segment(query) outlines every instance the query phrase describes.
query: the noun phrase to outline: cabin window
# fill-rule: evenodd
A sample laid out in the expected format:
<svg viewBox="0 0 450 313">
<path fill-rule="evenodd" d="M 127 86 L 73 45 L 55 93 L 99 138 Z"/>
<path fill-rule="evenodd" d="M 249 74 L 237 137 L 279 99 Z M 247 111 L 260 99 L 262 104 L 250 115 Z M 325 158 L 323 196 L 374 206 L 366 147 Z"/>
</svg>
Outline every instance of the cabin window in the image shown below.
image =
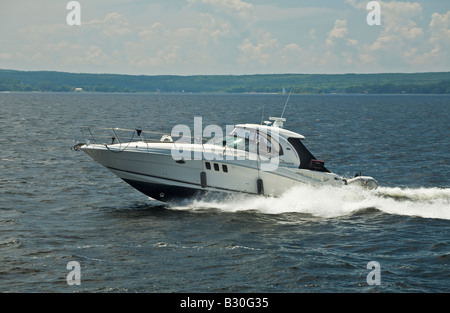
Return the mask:
<svg viewBox="0 0 450 313">
<path fill-rule="evenodd" d="M 225 138 L 224 145 L 228 146 L 228 147 L 252 153 L 257 153 L 262 156 L 269 158 L 273 157 L 282 156 L 284 153 L 282 148 L 279 143 L 275 139 L 270 136 L 270 131 L 268 132 L 252 129 L 242 128 L 238 127 L 230 135 Z"/>
<path fill-rule="evenodd" d="M 258 136 L 259 138 L 259 152 L 262 156 L 269 157 L 273 157 L 282 156 L 284 153 L 282 148 L 280 144 L 273 138 L 270 135 L 266 134 L 262 134 Z"/>
<path fill-rule="evenodd" d="M 214 170 L 220 172 L 220 165 L 217 163 L 213 163 Z M 228 173 L 228 166 L 224 164 L 222 164 L 222 170 L 224 173 Z M 205 166 L 207 170 L 211 170 L 212 168 L 211 163 L 209 162 L 205 162 Z"/>
</svg>

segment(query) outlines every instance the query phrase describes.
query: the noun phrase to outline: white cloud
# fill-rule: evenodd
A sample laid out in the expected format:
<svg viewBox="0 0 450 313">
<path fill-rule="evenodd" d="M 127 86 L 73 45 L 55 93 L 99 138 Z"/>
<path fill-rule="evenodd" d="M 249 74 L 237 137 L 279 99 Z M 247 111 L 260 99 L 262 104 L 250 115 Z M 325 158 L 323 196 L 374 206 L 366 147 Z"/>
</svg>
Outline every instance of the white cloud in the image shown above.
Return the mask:
<svg viewBox="0 0 450 313">
<path fill-rule="evenodd" d="M 345 0 L 345 2 L 349 4 L 355 8 L 360 9 L 366 9 L 368 1 L 354 0 Z"/>
<path fill-rule="evenodd" d="M 249 3 L 245 2 L 241 0 L 186 0 L 191 4 L 195 4 L 200 3 L 207 4 L 219 11 L 224 11 L 228 13 L 235 14 L 244 19 L 253 19 L 252 10 L 253 12 L 253 5 Z"/>
<path fill-rule="evenodd" d="M 328 37 L 326 41 L 327 45 L 332 45 L 334 44 L 334 40 L 337 39 L 345 37 L 348 33 L 347 22 L 346 20 L 342 20 L 338 19 L 335 21 L 334 28 L 328 33 Z"/>
<path fill-rule="evenodd" d="M 369 71 L 381 71 L 388 72 L 393 70 L 406 72 L 417 71 L 444 71 L 449 69 L 450 63 L 448 55 L 442 48 L 450 41 L 449 18 L 446 14 L 433 13 L 430 24 L 422 23 L 430 17 L 424 16 L 423 4 L 418 2 L 388 1 L 379 1 L 381 5 L 381 26 L 370 26 L 374 28 L 379 27 L 380 31 L 377 37 L 372 42 L 365 40 L 365 44 L 359 39 L 358 55 L 359 63 L 361 69 L 365 68 Z M 367 13 L 365 6 L 366 1 L 346 0 L 347 3 L 356 8 Z"/>
<path fill-rule="evenodd" d="M 359 41 L 358 43 L 358 40 L 354 39 L 347 39 L 347 45 L 351 46 L 355 46 L 358 45 Z"/>
<path fill-rule="evenodd" d="M 300 56 L 303 52 L 303 49 L 298 45 L 294 43 L 292 43 L 287 45 L 281 50 L 282 54 L 282 59 L 287 60 L 291 58 L 296 58 Z"/>
<path fill-rule="evenodd" d="M 103 64 L 109 60 L 109 58 L 101 48 L 97 46 L 93 45 L 91 45 L 85 53 L 86 61 L 95 65 Z"/>
<path fill-rule="evenodd" d="M 356 0 L 311 2 L 309 6 L 293 1 L 265 3 L 247 0 L 179 0 L 172 2 L 156 0 L 149 4 L 131 1 L 125 6 L 118 1 L 82 4 L 82 26 L 69 26 L 65 23 L 66 7 L 55 0 L 46 3 L 41 18 L 36 11 L 40 7 L 30 0 L 23 0 L 30 5 L 20 5 L 10 0 L 2 7 L 1 16 L 14 26 L 0 29 L 0 38 L 4 44 L 0 48 L 0 68 L 13 68 L 29 70 L 53 70 L 83 72 L 98 72 L 145 74 L 237 74 L 293 72 L 302 73 L 321 73 L 391 71 L 449 71 L 450 65 L 450 12 L 433 11 L 425 0 L 401 1 L 381 1 L 382 26 L 370 26 L 366 24 L 367 0 Z M 22 6 L 26 7 L 22 20 L 14 20 L 5 9 L 19 15 Z M 58 7 L 57 12 L 49 12 L 52 6 Z"/>
<path fill-rule="evenodd" d="M 401 2 L 381 2 L 382 30 L 377 38 L 372 44 L 366 44 L 365 50 L 369 53 L 376 53 L 382 51 L 390 53 L 397 53 L 413 41 L 423 38 L 424 34 L 423 29 L 419 28 L 414 20 L 416 18 L 421 16 L 422 8 L 419 3 Z"/>
<path fill-rule="evenodd" d="M 345 20 L 341 20 L 337 19 L 335 22 L 334 27 L 329 33 L 329 38 L 341 38 L 348 34 L 347 21 Z"/>
<path fill-rule="evenodd" d="M 435 13 L 432 15 L 432 19 L 430 23 L 430 29 L 432 33 L 432 37 L 430 38 L 430 42 L 435 43 L 443 42 L 450 43 L 450 11 L 449 11 L 444 14 Z"/>
<path fill-rule="evenodd" d="M 83 27 L 85 27 L 90 30 L 94 30 L 98 31 L 103 35 L 108 37 L 119 36 L 123 36 L 128 34 L 133 31 L 129 27 L 130 25 L 126 18 L 122 15 L 116 12 L 112 12 L 107 14 L 103 20 L 96 20 L 88 21 L 83 23 Z"/>
<path fill-rule="evenodd" d="M 222 63 L 227 64 L 219 59 L 220 53 L 215 52 L 217 48 L 223 46 L 222 41 L 230 35 L 230 26 L 227 21 L 206 13 L 204 14 L 199 14 L 199 19 L 196 27 L 187 27 L 171 28 L 160 22 L 156 22 L 146 29 L 138 31 L 136 39 L 125 42 L 125 52 L 126 58 L 130 60 L 130 66 L 134 69 L 149 69 L 153 71 L 161 72 L 169 70 L 174 70 L 173 74 L 180 74 L 180 70 L 189 71 L 197 73 L 198 69 L 207 67 L 216 68 Z"/>
<path fill-rule="evenodd" d="M 424 65 L 426 66 L 433 65 L 433 70 L 441 71 L 448 69 L 448 65 L 450 64 L 450 54 L 447 52 L 450 51 L 450 10 L 447 13 L 443 14 L 436 13 L 432 14 L 429 26 L 431 36 L 428 41 L 429 45 L 428 51 L 427 51 L 421 55 L 414 55 L 414 62 L 419 65 Z"/>
<path fill-rule="evenodd" d="M 200 32 L 201 40 L 206 46 L 212 41 L 216 43 L 223 38 L 230 36 L 232 32 L 232 27 L 230 24 L 230 22 L 219 17 L 216 17 L 211 14 L 205 13 L 200 14 L 199 28 Z"/>
<path fill-rule="evenodd" d="M 273 60 L 273 56 L 279 46 L 277 39 L 273 38 L 270 33 L 266 33 L 260 38 L 256 44 L 252 43 L 250 39 L 245 39 L 243 43 L 239 45 L 239 50 L 243 53 L 239 59 L 239 63 L 243 65 L 251 65 L 253 64 L 265 66 L 269 64 Z"/>
<path fill-rule="evenodd" d="M 1 53 L 0 56 L 1 59 L 8 60 L 10 60 L 15 56 L 11 53 Z"/>
</svg>

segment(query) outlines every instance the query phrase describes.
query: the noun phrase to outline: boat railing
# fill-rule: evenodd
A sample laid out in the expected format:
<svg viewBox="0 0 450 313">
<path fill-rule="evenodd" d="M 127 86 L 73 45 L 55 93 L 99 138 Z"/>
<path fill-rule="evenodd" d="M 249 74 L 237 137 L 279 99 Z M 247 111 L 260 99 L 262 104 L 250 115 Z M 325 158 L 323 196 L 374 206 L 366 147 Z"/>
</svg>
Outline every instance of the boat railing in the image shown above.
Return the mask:
<svg viewBox="0 0 450 313">
<path fill-rule="evenodd" d="M 141 129 L 112 128 L 92 127 L 81 127 L 81 132 L 83 137 L 83 141 L 90 144 L 112 145 L 113 144 L 128 144 L 132 142 L 144 142 L 148 143 L 159 142 L 165 142 L 170 143 L 177 142 L 182 143 L 180 142 L 200 143 L 205 144 L 211 141 L 211 138 L 199 138 L 192 136 L 186 136 L 185 134 L 181 134 L 178 136 L 165 132 L 148 131 Z"/>
<path fill-rule="evenodd" d="M 208 137 L 201 137 L 187 136 L 184 134 L 176 136 L 173 132 L 172 134 L 164 132 L 148 131 L 140 129 L 113 128 L 91 127 L 81 127 L 82 139 L 77 141 L 78 143 L 71 148 L 74 150 L 79 150 L 81 146 L 94 144 L 97 145 L 102 145 L 109 149 L 111 145 L 119 145 L 118 148 L 110 151 L 119 152 L 125 151 L 133 142 L 156 143 L 174 143 L 175 145 L 181 143 L 204 144 L 210 144 L 222 147 L 221 153 L 233 155 L 236 153 L 236 149 L 241 150 L 244 154 L 249 152 L 245 150 L 245 146 L 235 146 L 234 142 L 228 143 L 230 135 L 222 138 Z"/>
</svg>

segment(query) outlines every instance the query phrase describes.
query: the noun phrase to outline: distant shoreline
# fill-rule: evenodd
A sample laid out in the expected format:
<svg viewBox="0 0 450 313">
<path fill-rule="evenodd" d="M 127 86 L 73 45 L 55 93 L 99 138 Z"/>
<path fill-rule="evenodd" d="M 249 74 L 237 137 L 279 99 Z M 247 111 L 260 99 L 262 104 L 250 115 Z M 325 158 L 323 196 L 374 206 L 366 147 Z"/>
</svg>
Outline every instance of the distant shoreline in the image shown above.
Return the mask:
<svg viewBox="0 0 450 313">
<path fill-rule="evenodd" d="M 195 75 L 191 76 L 159 75 L 152 76 L 148 75 L 94 74 L 73 73 L 50 71 L 21 71 L 0 69 L 0 92 L 75 92 L 79 93 L 92 92 L 149 93 L 209 93 L 264 94 L 394 94 L 450 94 L 450 72 L 410 73 L 361 74 L 269 74 L 247 75 Z"/>
<path fill-rule="evenodd" d="M 246 92 L 241 93 L 205 92 L 191 92 L 187 93 L 175 92 L 131 92 L 109 91 L 106 92 L 102 91 L 88 91 L 84 92 L 64 91 L 0 91 L 0 95 L 3 94 L 56 94 L 91 95 L 111 94 L 124 95 L 168 95 L 166 96 L 175 95 L 184 96 L 195 95 L 236 95 L 275 96 L 288 96 L 281 93 L 257 93 L 253 92 L 245 93 Z M 291 96 L 336 96 L 334 97 L 343 96 L 397 96 L 401 97 L 414 96 L 450 96 L 450 93 L 404 93 L 364 93 L 324 93 L 320 94 L 302 93 L 292 93 Z"/>
</svg>

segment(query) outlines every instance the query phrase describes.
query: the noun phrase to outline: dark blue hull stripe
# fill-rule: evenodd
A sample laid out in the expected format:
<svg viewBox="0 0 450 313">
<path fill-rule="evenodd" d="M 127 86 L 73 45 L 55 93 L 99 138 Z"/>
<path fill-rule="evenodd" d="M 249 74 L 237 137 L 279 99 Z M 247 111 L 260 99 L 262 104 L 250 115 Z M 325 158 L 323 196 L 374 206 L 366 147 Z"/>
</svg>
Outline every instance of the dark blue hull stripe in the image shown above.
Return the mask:
<svg viewBox="0 0 450 313">
<path fill-rule="evenodd" d="M 123 179 L 123 180 L 137 190 L 146 195 L 154 199 L 161 201 L 168 201 L 174 199 L 181 199 L 194 197 L 197 195 L 199 196 L 208 192 L 205 190 L 167 185 L 150 183 L 138 181 Z"/>
</svg>

